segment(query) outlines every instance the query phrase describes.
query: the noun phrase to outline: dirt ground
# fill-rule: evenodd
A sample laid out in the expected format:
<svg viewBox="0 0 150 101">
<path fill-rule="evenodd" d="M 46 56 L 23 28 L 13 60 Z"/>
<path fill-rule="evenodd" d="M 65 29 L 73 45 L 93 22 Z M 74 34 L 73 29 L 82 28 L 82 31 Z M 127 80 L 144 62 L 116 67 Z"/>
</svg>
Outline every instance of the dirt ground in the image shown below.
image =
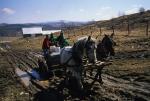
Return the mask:
<svg viewBox="0 0 150 101">
<path fill-rule="evenodd" d="M 41 88 L 41 86 L 37 85 L 35 80 L 30 82 L 32 82 L 30 86 L 26 87 L 20 83 L 19 79 L 16 75 L 14 71 L 17 66 L 24 71 L 38 67 L 37 62 L 37 55 L 41 53 L 41 46 L 43 39 L 43 37 L 32 38 L 24 39 L 21 38 L 9 43 L 7 42 L 0 44 L 0 101 L 26 101 L 30 100 L 41 101 L 51 101 L 49 100 L 57 101 L 61 101 L 65 100 L 70 101 L 74 100 L 76 101 L 80 100 L 91 101 L 150 101 L 150 44 L 150 37 L 128 36 L 117 36 L 113 37 L 117 44 L 115 47 L 116 54 L 112 61 L 112 65 L 108 66 L 103 69 L 102 74 L 103 84 L 95 83 L 91 89 L 89 89 L 87 85 L 86 93 L 83 98 L 81 97 L 82 93 L 80 91 L 76 94 L 72 93 L 66 86 L 61 94 L 58 90 L 59 87 L 63 87 L 63 76 L 61 76 L 49 78 L 49 82 L 40 82 L 41 85 L 44 84 L 46 88 Z M 88 86 L 92 80 L 92 79 L 86 76 L 85 81 Z"/>
</svg>

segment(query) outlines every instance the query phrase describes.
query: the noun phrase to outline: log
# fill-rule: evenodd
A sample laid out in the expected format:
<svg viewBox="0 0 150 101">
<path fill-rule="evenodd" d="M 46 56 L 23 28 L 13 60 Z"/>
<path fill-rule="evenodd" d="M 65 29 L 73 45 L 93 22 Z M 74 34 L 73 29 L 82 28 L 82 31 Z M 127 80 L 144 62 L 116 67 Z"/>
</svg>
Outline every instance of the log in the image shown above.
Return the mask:
<svg viewBox="0 0 150 101">
<path fill-rule="evenodd" d="M 83 65 L 85 68 L 85 70 L 88 70 L 101 68 L 112 64 L 111 62 L 105 63 L 107 62 L 99 62 L 95 64 L 89 64 Z M 88 68 L 89 67 L 91 68 Z"/>
<path fill-rule="evenodd" d="M 92 79 L 93 80 L 90 85 L 91 85 L 91 88 L 93 86 L 96 81 L 98 81 L 101 85 L 103 83 L 101 75 L 102 71 L 104 67 L 112 64 L 111 62 L 103 62 L 99 61 L 94 64 L 89 64 L 83 65 L 88 68 L 85 68 L 85 73 L 84 74 L 86 77 L 86 71 L 90 70 L 93 71 L 95 69 L 96 69 L 96 73 L 94 77 L 94 78 L 88 75 L 88 77 Z M 91 73 L 92 73 L 93 72 L 91 72 Z"/>
<path fill-rule="evenodd" d="M 42 90 L 46 90 L 48 87 L 49 86 L 42 81 L 35 80 L 31 80 L 31 83 L 35 86 L 42 91 Z"/>
</svg>

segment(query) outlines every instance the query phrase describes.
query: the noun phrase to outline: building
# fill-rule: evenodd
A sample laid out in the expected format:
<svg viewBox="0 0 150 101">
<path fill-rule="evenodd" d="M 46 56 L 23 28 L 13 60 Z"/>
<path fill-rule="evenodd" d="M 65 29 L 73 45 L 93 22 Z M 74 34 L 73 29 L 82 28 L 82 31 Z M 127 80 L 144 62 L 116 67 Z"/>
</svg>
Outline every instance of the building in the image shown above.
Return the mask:
<svg viewBox="0 0 150 101">
<path fill-rule="evenodd" d="M 42 36 L 42 27 L 32 27 L 28 28 L 22 28 L 23 35 L 24 39 L 26 37 L 31 37 Z"/>
<path fill-rule="evenodd" d="M 57 33 L 61 31 L 62 30 L 43 30 L 42 33 L 44 35 L 48 35 L 52 33 Z"/>
<path fill-rule="evenodd" d="M 35 37 L 44 35 L 48 35 L 52 33 L 60 33 L 61 30 L 42 30 L 42 27 L 31 27 L 29 28 L 22 28 L 23 35 L 24 39 L 26 37 Z"/>
</svg>

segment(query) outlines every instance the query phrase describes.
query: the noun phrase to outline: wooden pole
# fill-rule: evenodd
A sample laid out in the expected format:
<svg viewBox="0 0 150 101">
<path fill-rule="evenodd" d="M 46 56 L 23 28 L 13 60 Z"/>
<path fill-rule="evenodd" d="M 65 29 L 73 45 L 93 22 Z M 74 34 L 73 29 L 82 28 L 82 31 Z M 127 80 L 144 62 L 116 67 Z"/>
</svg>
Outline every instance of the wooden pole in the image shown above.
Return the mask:
<svg viewBox="0 0 150 101">
<path fill-rule="evenodd" d="M 124 21 L 123 22 L 124 18 L 121 23 L 122 23 L 121 26 L 121 31 L 123 31 L 123 27 Z"/>
<path fill-rule="evenodd" d="M 93 32 L 92 31 L 92 25 L 90 28 L 90 34 L 92 37 Z"/>
<path fill-rule="evenodd" d="M 129 17 L 127 20 L 127 24 L 128 36 L 130 35 L 130 28 L 129 21 Z"/>
<path fill-rule="evenodd" d="M 102 34 L 102 30 L 100 25 L 99 32 L 100 30 L 100 37 Z"/>
<path fill-rule="evenodd" d="M 112 27 L 111 26 L 112 30 L 113 35 L 115 32 L 114 25 L 114 21 L 113 17 L 111 21 Z"/>
<path fill-rule="evenodd" d="M 146 36 L 148 36 L 149 26 L 149 21 L 146 21 Z"/>
<path fill-rule="evenodd" d="M 113 35 L 115 33 L 114 26 L 113 24 L 112 29 L 113 33 L 112 31 Z"/>
<path fill-rule="evenodd" d="M 83 29 L 81 29 L 82 36 L 84 34 L 83 31 Z"/>
</svg>

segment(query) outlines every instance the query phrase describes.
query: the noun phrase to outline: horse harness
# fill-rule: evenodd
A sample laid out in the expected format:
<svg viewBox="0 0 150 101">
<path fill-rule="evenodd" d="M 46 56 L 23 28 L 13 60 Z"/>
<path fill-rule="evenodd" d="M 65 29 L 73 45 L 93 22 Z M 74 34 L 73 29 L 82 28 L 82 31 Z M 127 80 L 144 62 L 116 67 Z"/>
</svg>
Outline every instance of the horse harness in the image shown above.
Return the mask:
<svg viewBox="0 0 150 101">
<path fill-rule="evenodd" d="M 75 52 L 72 52 L 72 51 L 66 51 L 66 50 L 64 50 L 65 48 L 63 48 L 60 54 L 62 54 L 63 51 L 66 51 L 66 52 L 71 53 L 71 57 L 63 65 L 68 65 L 69 67 L 70 65 L 67 64 L 70 62 L 71 59 L 74 59 L 75 60 L 75 59 L 74 57 L 73 54 L 77 54 Z M 86 50 L 85 49 L 86 44 L 84 45 L 84 47 L 83 47 L 84 49 L 83 49 L 83 54 L 85 54 L 85 52 Z M 72 67 L 79 66 L 79 65 L 71 65 Z M 87 43 L 87 42 L 86 42 Z"/>
</svg>

